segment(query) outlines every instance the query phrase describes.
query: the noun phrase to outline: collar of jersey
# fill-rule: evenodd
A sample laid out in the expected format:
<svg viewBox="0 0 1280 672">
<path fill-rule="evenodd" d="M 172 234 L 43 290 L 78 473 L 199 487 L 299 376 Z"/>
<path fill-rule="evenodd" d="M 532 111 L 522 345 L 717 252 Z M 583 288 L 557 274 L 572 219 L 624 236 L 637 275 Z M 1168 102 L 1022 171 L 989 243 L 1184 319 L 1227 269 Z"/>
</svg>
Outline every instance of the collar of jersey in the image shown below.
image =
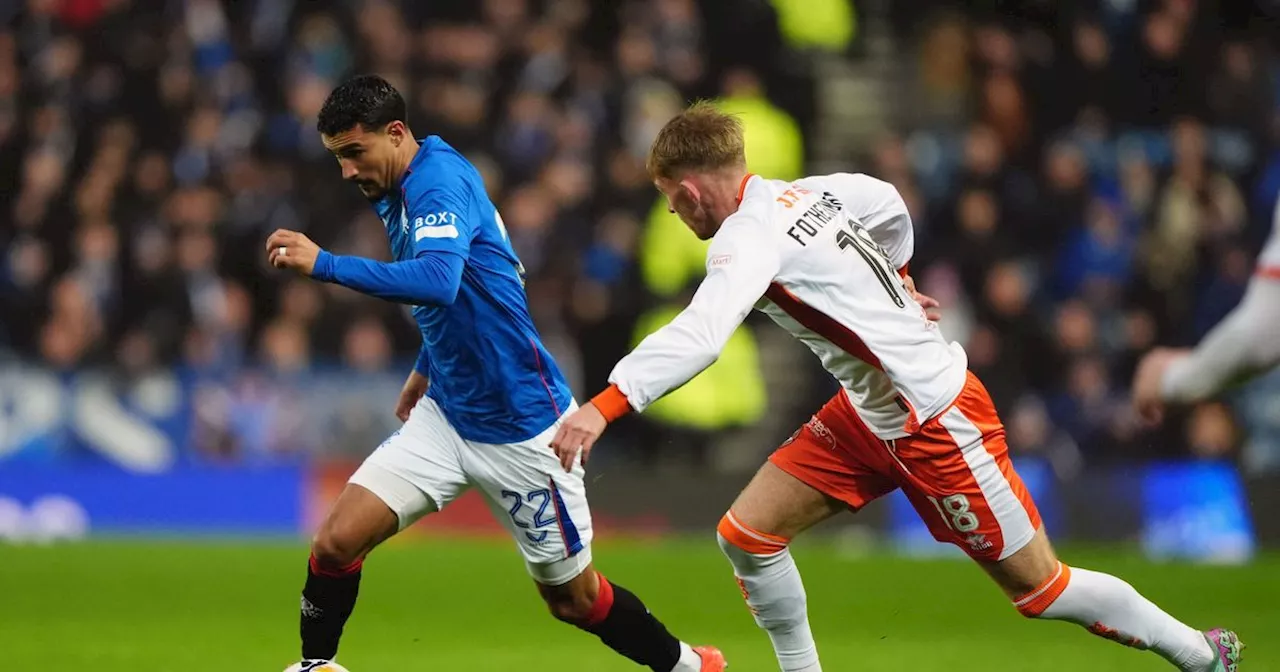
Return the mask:
<svg viewBox="0 0 1280 672">
<path fill-rule="evenodd" d="M 744 177 L 741 182 L 737 192 L 736 199 L 737 203 L 741 203 L 744 197 L 749 181 L 756 176 L 752 173 L 748 172 Z"/>
<path fill-rule="evenodd" d="M 405 174 L 406 178 L 415 169 L 420 162 L 424 160 L 438 140 L 438 136 L 430 135 L 418 140 L 419 144 L 419 148 L 415 155 L 406 169 Z"/>
</svg>

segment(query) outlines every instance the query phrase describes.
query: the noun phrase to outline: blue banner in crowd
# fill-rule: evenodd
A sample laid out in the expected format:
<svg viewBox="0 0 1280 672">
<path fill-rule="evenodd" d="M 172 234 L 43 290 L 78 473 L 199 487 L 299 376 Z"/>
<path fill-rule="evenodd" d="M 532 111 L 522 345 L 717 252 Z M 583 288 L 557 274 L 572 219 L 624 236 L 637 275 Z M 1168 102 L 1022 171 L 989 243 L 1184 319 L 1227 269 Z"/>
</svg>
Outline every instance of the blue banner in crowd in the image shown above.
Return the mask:
<svg viewBox="0 0 1280 672">
<path fill-rule="evenodd" d="M 97 370 L 66 375 L 39 368 L 16 365 L 0 367 L 0 538 L 44 538 L 77 537 L 87 533 L 296 534 L 302 529 L 307 467 L 318 456 L 350 460 L 366 454 L 399 426 L 392 409 L 403 378 L 398 374 L 362 374 L 333 369 L 294 377 L 270 377 L 252 369 L 201 375 L 170 369 L 128 381 Z"/>
<path fill-rule="evenodd" d="M 392 411 L 404 378 L 400 373 L 354 373 L 338 369 L 290 377 L 273 377 L 251 370 L 199 375 L 182 371 L 160 371 L 130 381 L 92 370 L 67 376 L 35 367 L 0 367 L 0 465 L 45 464 L 110 465 L 141 473 L 160 473 L 183 465 L 216 464 L 279 464 L 318 455 L 342 457 L 365 455 L 400 426 Z"/>
<path fill-rule="evenodd" d="M 1149 466 L 1144 472 L 1142 493 L 1144 524 L 1142 540 L 1145 551 L 1150 557 L 1191 559 L 1195 561 L 1233 563 L 1246 561 L 1254 554 L 1256 544 L 1243 484 L 1236 468 L 1228 463 L 1174 463 Z"/>
<path fill-rule="evenodd" d="M 90 534 L 273 535 L 295 535 L 302 529 L 306 492 L 306 472 L 300 465 L 245 467 L 181 466 L 162 474 L 139 474 L 108 466 L 0 465 L 0 539 L 78 538 Z"/>
</svg>

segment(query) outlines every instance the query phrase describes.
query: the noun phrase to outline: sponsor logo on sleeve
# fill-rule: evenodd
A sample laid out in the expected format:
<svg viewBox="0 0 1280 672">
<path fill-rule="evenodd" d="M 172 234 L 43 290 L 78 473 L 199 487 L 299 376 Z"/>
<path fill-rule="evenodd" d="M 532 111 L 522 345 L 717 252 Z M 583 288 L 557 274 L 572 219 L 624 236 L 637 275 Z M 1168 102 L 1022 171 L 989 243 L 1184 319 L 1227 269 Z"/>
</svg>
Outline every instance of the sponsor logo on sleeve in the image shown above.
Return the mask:
<svg viewBox="0 0 1280 672">
<path fill-rule="evenodd" d="M 414 240 L 418 241 L 428 238 L 456 238 L 460 236 L 456 225 L 457 215 L 448 211 L 441 211 L 414 218 Z"/>
<path fill-rule="evenodd" d="M 726 266 L 732 261 L 733 257 L 731 254 L 718 254 L 709 258 L 708 263 L 708 267 L 711 268 Z"/>
</svg>

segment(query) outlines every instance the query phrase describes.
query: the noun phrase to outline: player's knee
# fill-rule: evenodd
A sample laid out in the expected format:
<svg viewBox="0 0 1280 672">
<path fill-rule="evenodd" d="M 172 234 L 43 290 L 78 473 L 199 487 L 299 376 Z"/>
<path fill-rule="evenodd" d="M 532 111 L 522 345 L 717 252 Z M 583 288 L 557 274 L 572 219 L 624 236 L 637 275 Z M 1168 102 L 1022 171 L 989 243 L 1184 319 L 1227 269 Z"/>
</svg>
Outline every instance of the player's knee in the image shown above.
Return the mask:
<svg viewBox="0 0 1280 672">
<path fill-rule="evenodd" d="M 1056 581 L 1068 578 L 1069 574 L 1057 557 L 1043 529 L 1039 529 L 1028 541 L 1003 548 L 1004 559 L 978 559 L 996 582 L 1016 604 L 1041 596 Z"/>
<path fill-rule="evenodd" d="M 381 542 L 395 534 L 399 528 L 399 520 L 396 513 L 377 495 L 363 486 L 351 483 L 343 491 L 312 540 L 312 553 L 316 567 L 328 571 L 348 571 L 364 558 L 366 554 Z"/>
<path fill-rule="evenodd" d="M 557 620 L 574 625 L 579 625 L 588 621 L 593 611 L 594 603 L 591 599 L 578 595 L 569 595 L 547 600 L 547 604 L 551 613 Z"/>
<path fill-rule="evenodd" d="M 595 606 L 595 595 L 583 590 L 561 590 L 543 591 L 543 598 L 552 616 L 558 620 L 569 624 L 578 625 L 584 624 L 590 620 Z"/>
<path fill-rule="evenodd" d="M 788 549 L 788 540 L 780 537 L 756 530 L 744 524 L 731 512 L 727 512 L 720 520 L 716 531 L 717 542 L 723 553 L 735 564 L 749 557 L 774 556 Z"/>
<path fill-rule="evenodd" d="M 745 550 L 735 545 L 730 539 L 726 537 L 718 530 L 716 536 L 717 543 L 722 552 L 735 567 L 751 556 Z"/>
<path fill-rule="evenodd" d="M 1058 562 L 1054 571 L 1042 580 L 1039 584 L 1014 598 L 1014 605 L 1020 614 L 1029 619 L 1036 619 L 1042 617 L 1048 608 L 1053 605 L 1066 589 L 1071 580 L 1072 571 L 1070 567 L 1064 563 Z"/>
<path fill-rule="evenodd" d="M 324 526 L 313 538 L 311 546 L 311 552 L 318 567 L 331 571 L 340 571 L 353 565 L 360 560 L 364 553 L 364 544 L 349 535 L 344 535 L 328 526 Z"/>
<path fill-rule="evenodd" d="M 716 534 L 716 538 L 717 544 L 723 553 L 728 554 L 732 545 L 726 537 L 717 529 Z"/>
<path fill-rule="evenodd" d="M 592 619 L 597 606 L 597 600 L 600 595 L 603 578 L 596 571 L 585 571 L 566 583 L 559 585 L 539 585 L 539 592 L 553 617 L 560 621 L 579 626 L 586 624 Z"/>
</svg>

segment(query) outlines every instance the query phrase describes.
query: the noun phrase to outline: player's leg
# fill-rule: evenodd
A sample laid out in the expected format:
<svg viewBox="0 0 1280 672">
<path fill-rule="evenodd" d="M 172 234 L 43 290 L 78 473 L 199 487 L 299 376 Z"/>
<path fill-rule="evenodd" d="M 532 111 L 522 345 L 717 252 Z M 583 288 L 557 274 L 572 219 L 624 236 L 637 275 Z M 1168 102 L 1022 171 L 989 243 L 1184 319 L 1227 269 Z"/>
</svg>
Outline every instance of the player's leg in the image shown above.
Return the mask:
<svg viewBox="0 0 1280 672">
<path fill-rule="evenodd" d="M 780 668 L 785 672 L 822 670 L 807 615 L 807 596 L 800 573 L 788 547 L 790 541 L 801 532 L 839 512 L 860 507 L 868 501 L 894 489 L 894 485 L 858 461 L 849 444 L 862 440 L 856 423 L 841 392 L 807 424 L 774 453 L 738 497 L 718 525 L 717 536 L 720 547 L 732 565 L 741 591 L 756 621 L 771 639 Z"/>
<path fill-rule="evenodd" d="M 433 402 L 426 398 L 412 412 L 408 422 L 365 460 L 336 500 L 314 536 L 301 603 L 302 660 L 330 660 L 336 655 L 341 634 L 356 602 L 364 558 L 374 547 L 426 514 L 437 510 L 457 496 L 467 484 L 456 452 L 460 443 Z"/>
<path fill-rule="evenodd" d="M 1220 660 L 1204 634 L 1180 622 L 1151 603 L 1127 583 L 1110 575 L 1067 566 L 1059 561 L 1045 533 L 1036 506 L 1009 460 L 1005 434 L 989 398 L 974 377 L 953 407 L 925 425 L 917 436 L 887 445 L 903 472 L 904 490 L 937 539 L 959 545 L 986 570 L 1026 617 L 1070 621 L 1095 634 L 1135 648 L 1154 650 L 1185 672 L 1214 672 L 1233 669 L 1238 650 Z"/>
<path fill-rule="evenodd" d="M 798 533 L 846 508 L 767 461 L 722 518 L 717 529 L 717 542 L 732 566 L 737 583 L 757 624 L 770 638 L 781 670 L 813 672 L 821 670 L 817 649 L 807 616 L 807 594 L 797 565 L 789 550 L 789 543 Z"/>
<path fill-rule="evenodd" d="M 338 497 L 312 541 L 306 580 L 302 591 L 300 625 L 303 660 L 331 660 L 336 654 L 342 631 L 356 603 L 364 556 L 377 544 L 393 535 L 399 529 L 396 516 L 381 499 L 362 486 L 349 483 Z"/>
<path fill-rule="evenodd" d="M 626 658 L 659 672 L 719 672 L 725 664 L 718 651 L 706 650 L 706 660 L 698 651 L 676 639 L 635 594 L 596 571 L 592 563 L 592 523 L 581 465 L 566 475 L 549 446 L 555 426 L 537 438 L 517 444 L 497 445 L 471 443 L 464 459 L 467 473 L 487 497 L 496 517 L 509 529 L 526 563 L 527 568 L 554 617 L 598 637 L 604 644 Z"/>
<path fill-rule="evenodd" d="M 552 577 L 559 562 L 531 563 L 530 568 L 539 592 L 555 618 L 597 636 L 607 646 L 626 658 L 660 672 L 711 672 L 723 669 L 724 661 L 718 651 L 693 647 L 676 638 L 637 596 L 624 587 L 609 580 L 589 563 L 567 582 L 557 583 L 560 579 Z"/>
<path fill-rule="evenodd" d="M 1127 582 L 1108 574 L 1068 566 L 1058 560 L 1042 527 L 1028 544 L 1002 560 L 979 559 L 979 563 L 1014 602 L 1018 610 L 1028 618 L 1068 621 L 1084 627 L 1091 633 L 1133 648 L 1155 651 L 1183 672 L 1213 672 L 1233 669 L 1238 660 L 1239 651 L 1230 654 L 1222 662 L 1205 634 L 1177 620 L 1140 594 Z M 1235 638 L 1231 635 L 1226 646 Z"/>
</svg>

